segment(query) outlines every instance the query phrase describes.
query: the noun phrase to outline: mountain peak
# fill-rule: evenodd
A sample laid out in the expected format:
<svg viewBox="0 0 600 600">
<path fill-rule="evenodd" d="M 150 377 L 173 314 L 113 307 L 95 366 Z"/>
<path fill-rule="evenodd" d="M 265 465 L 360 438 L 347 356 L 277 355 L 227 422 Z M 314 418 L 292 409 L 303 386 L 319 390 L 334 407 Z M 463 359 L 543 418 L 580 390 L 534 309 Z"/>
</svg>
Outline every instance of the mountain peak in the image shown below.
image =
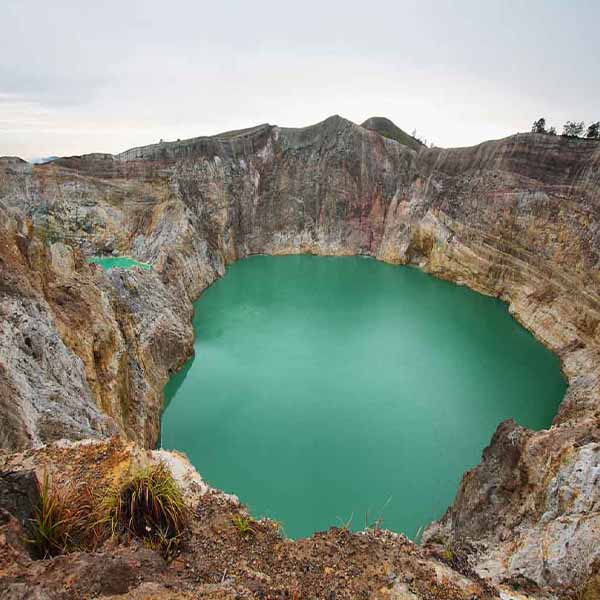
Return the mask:
<svg viewBox="0 0 600 600">
<path fill-rule="evenodd" d="M 385 117 L 371 117 L 361 124 L 362 127 L 376 132 L 384 137 L 394 140 L 417 151 L 425 147 L 423 143 L 405 132 L 389 119 Z"/>
</svg>

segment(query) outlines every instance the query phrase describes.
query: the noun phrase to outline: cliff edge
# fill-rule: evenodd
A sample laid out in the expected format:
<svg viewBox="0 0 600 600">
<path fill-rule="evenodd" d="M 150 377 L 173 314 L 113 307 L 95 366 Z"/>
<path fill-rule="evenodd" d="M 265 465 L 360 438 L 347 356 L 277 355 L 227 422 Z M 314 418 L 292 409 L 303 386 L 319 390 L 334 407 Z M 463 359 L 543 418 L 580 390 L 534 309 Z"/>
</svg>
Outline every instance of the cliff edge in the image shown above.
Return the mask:
<svg viewBox="0 0 600 600">
<path fill-rule="evenodd" d="M 465 474 L 455 500 L 442 520 L 427 530 L 426 540 L 465 543 L 472 549 L 468 564 L 490 582 L 526 580 L 542 590 L 583 586 L 598 569 L 600 558 L 600 491 L 597 481 L 600 464 L 600 142 L 523 133 L 470 148 L 418 150 L 386 139 L 379 133 L 336 116 L 309 127 L 296 129 L 265 125 L 220 135 L 137 148 L 121 154 L 64 158 L 36 166 L 0 159 L 0 202 L 7 215 L 2 247 L 3 281 L 10 281 L 0 302 L 5 322 L 0 339 L 2 407 L 4 446 L 17 450 L 65 437 L 106 436 L 116 429 L 123 436 L 150 447 L 158 434 L 162 384 L 191 352 L 191 302 L 234 261 L 255 253 L 279 254 L 300 253 L 371 256 L 390 263 L 413 264 L 430 273 L 506 301 L 512 314 L 560 358 L 569 388 L 551 429 L 534 433 L 509 422 L 500 425 L 479 466 Z M 101 273 L 82 263 L 82 256 L 117 252 L 153 264 L 153 271 Z M 56 340 L 53 346 L 37 343 L 31 350 L 19 332 L 23 316 L 36 323 L 43 308 L 44 338 Z M 57 385 L 56 356 L 62 356 L 61 376 L 71 378 Z M 53 426 L 47 427 L 49 397 L 54 399 Z"/>
</svg>

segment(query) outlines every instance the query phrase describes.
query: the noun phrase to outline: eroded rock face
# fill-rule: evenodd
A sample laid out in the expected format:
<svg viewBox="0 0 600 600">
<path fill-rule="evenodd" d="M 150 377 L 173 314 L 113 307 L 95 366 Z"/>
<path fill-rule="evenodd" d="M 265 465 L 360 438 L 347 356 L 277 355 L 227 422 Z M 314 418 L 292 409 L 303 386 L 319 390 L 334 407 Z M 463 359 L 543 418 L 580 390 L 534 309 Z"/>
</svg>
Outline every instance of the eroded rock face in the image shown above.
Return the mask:
<svg viewBox="0 0 600 600">
<path fill-rule="evenodd" d="M 117 271 L 106 274 L 97 266 L 85 263 L 79 252 L 60 242 L 45 245 L 35 236 L 29 220 L 0 209 L 0 446 L 14 450 L 63 438 L 76 439 L 101 437 L 121 431 L 145 444 L 153 444 L 158 434 L 163 385 L 171 372 L 178 368 L 191 352 L 193 333 L 190 323 L 191 309 L 186 298 L 180 299 L 168 290 L 157 275 L 136 269 L 123 273 Z"/>
<path fill-rule="evenodd" d="M 0 471 L 0 513 L 3 511 L 10 513 L 16 519 L 25 530 L 29 525 L 39 501 L 38 482 L 34 472 L 32 471 L 21 470 L 19 471 Z"/>
<path fill-rule="evenodd" d="M 94 311 L 79 309 L 78 336 L 70 335 L 63 314 L 73 314 L 71 297 L 42 289 L 47 308 L 48 331 L 56 332 L 57 357 L 74 365 L 54 370 L 53 349 L 43 345 L 38 362 L 15 364 L 11 343 L 19 334 L 16 326 L 4 332 L 0 348 L 5 354 L 0 382 L 10 392 L 29 380 L 26 398 L 51 384 L 81 398 L 66 411 L 62 433 L 70 437 L 105 434 L 102 415 L 109 414 L 116 428 L 149 444 L 157 431 L 161 387 L 167 375 L 191 350 L 190 301 L 223 272 L 229 262 L 256 253 L 364 254 L 392 263 L 415 264 L 435 275 L 507 301 L 512 314 L 560 357 L 570 386 L 551 430 L 531 433 L 510 423 L 501 424 L 480 465 L 465 475 L 452 508 L 425 536 L 474 542 L 478 550 L 471 560 L 480 573 L 493 578 L 522 577 L 541 585 L 583 584 L 600 558 L 599 530 L 598 431 L 600 416 L 600 309 L 598 260 L 600 249 L 600 146 L 598 142 L 530 134 L 519 135 L 469 148 L 415 150 L 335 116 L 317 125 L 297 130 L 265 125 L 218 136 L 132 149 L 118 156 L 94 155 L 61 159 L 35 168 L 12 159 L 0 161 L 0 203 L 30 217 L 38 236 L 72 245 L 89 254 L 117 251 L 154 264 L 153 274 L 114 271 L 108 276 L 82 266 L 60 245 L 22 268 L 27 280 L 43 281 L 49 264 L 70 280 L 79 277 L 78 292 L 95 298 Z M 15 440 L 3 445 L 23 446 L 45 437 L 30 434 L 31 410 L 14 410 L 31 402 L 4 403 L 3 414 Z M 29 320 L 44 322 L 21 290 L 4 311 L 30 311 Z M 82 339 L 93 340 L 97 351 L 90 353 Z M 42 247 L 32 233 L 28 246 Z"/>
<path fill-rule="evenodd" d="M 597 424 L 581 424 L 577 427 L 558 426 L 548 431 L 531 432 L 507 420 L 499 426 L 489 447 L 485 449 L 481 463 L 464 476 L 454 503 L 439 523 L 430 526 L 425 535 L 425 540 L 450 539 L 465 540 L 479 548 L 478 569 L 481 575 L 493 578 L 506 577 L 525 577 L 542 585 L 563 586 L 577 580 L 584 582 L 597 567 L 600 524 L 598 512 L 600 464 L 600 429 Z"/>
</svg>

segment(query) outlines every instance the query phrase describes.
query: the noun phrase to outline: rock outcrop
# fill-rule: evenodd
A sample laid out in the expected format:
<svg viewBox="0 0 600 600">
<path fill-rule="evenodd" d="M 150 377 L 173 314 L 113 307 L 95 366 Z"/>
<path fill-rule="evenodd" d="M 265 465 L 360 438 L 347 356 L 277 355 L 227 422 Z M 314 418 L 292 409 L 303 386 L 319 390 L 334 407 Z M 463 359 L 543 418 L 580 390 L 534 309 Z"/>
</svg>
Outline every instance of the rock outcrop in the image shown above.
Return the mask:
<svg viewBox="0 0 600 600">
<path fill-rule="evenodd" d="M 181 489 L 191 514 L 178 550 L 165 561 L 159 552 L 138 540 L 113 540 L 101 546 L 95 544 L 49 559 L 32 561 L 20 540 L 18 522 L 2 517 L 2 495 L 0 499 L 0 597 L 21 600 L 36 598 L 73 600 L 108 597 L 154 600 L 211 598 L 233 600 L 240 598 L 323 598 L 385 600 L 443 599 L 448 600 L 491 600 L 503 593 L 505 599 L 526 600 L 531 597 L 513 593 L 510 587 L 490 585 L 473 573 L 459 557 L 442 549 L 421 549 L 402 535 L 376 529 L 355 533 L 336 527 L 307 539 L 292 541 L 283 536 L 277 523 L 266 519 L 252 520 L 236 498 L 209 487 L 181 454 L 161 451 L 145 451 L 134 444 L 115 439 L 107 441 L 68 443 L 63 442 L 35 450 L 0 457 L 0 471 L 38 473 L 39 477 L 48 477 L 54 494 L 69 492 L 77 499 L 101 493 L 119 484 L 121 475 L 164 462 Z M 252 529 L 244 531 L 236 527 L 236 518 L 249 519 Z"/>
<path fill-rule="evenodd" d="M 418 151 L 424 148 L 425 144 L 415 137 L 408 134 L 401 129 L 390 120 L 384 117 L 371 117 L 362 123 L 361 126 L 366 129 L 372 130 L 387 138 L 394 140 L 415 150 Z"/>
<path fill-rule="evenodd" d="M 136 148 L 117 156 L 101 155 L 65 158 L 34 167 L 13 159 L 0 159 L 0 202 L 9 210 L 26 216 L 20 225 L 11 225 L 10 250 L 3 250 L 3 280 L 16 272 L 25 283 L 2 285 L 15 293 L 0 299 L 3 313 L 47 324 L 43 337 L 57 341 L 30 356 L 25 348 L 14 350 L 21 326 L 5 327 L 0 343 L 2 362 L 2 416 L 11 434 L 2 444 L 17 447 L 65 436 L 73 438 L 106 435 L 113 426 L 132 439 L 151 445 L 157 432 L 161 385 L 191 351 L 191 301 L 235 260 L 256 253 L 303 253 L 370 256 L 392 263 L 418 265 L 422 270 L 507 301 L 512 314 L 560 357 L 569 388 L 551 430 L 531 433 L 508 422 L 500 426 L 480 465 L 465 475 L 453 506 L 424 537 L 471 544 L 473 568 L 493 580 L 523 578 L 540 586 L 584 585 L 600 562 L 600 433 L 600 142 L 526 133 L 460 149 L 414 149 L 336 116 L 309 128 L 292 129 L 266 125 L 216 136 Z M 118 252 L 153 264 L 153 273 L 93 271 L 70 246 L 86 254 Z M 46 425 L 43 408 L 57 389 L 65 389 L 60 412 Z M 56 270 L 67 280 L 53 292 Z M 28 227 L 26 250 L 16 232 Z M 54 241 L 53 251 L 37 240 Z M 32 412 L 40 425 L 32 429 Z"/>
<path fill-rule="evenodd" d="M 86 263 L 78 250 L 61 242 L 45 244 L 36 237 L 29 221 L 0 208 L 0 443 L 3 448 L 17 450 L 63 438 L 76 439 L 104 437 L 120 431 L 148 446 L 155 443 L 158 433 L 163 387 L 169 375 L 181 366 L 192 350 L 191 308 L 187 299 L 180 299 L 165 286 L 157 275 L 138 269 L 105 273 L 97 266 Z"/>
</svg>

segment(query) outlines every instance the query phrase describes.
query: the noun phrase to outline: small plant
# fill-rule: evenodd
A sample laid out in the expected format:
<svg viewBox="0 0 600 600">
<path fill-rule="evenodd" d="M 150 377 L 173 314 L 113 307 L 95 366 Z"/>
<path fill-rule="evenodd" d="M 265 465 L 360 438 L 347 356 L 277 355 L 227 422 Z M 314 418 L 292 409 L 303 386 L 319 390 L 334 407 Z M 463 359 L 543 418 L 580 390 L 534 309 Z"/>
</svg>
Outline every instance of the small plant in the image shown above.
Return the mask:
<svg viewBox="0 0 600 600">
<path fill-rule="evenodd" d="M 159 551 L 168 562 L 175 557 L 179 548 L 182 538 L 183 533 L 177 535 L 173 537 L 169 535 L 166 531 L 158 530 L 155 536 L 146 538 L 144 539 L 144 543 L 151 549 Z"/>
<path fill-rule="evenodd" d="M 48 472 L 44 472 L 42 483 L 38 483 L 39 489 L 39 501 L 34 513 L 30 528 L 31 536 L 27 540 L 31 545 L 36 556 L 40 558 L 48 558 L 65 552 L 71 543 L 71 530 L 73 529 L 75 517 L 69 510 L 63 497 L 51 488 Z"/>
<path fill-rule="evenodd" d="M 352 513 L 347 521 L 343 521 L 340 517 L 337 517 L 340 524 L 339 525 L 339 529 L 343 531 L 350 531 L 352 524 L 354 513 Z"/>
<path fill-rule="evenodd" d="M 255 534 L 255 531 L 252 526 L 252 519 L 249 517 L 237 514 L 232 520 L 234 525 L 242 536 L 250 535 L 251 534 Z"/>
<path fill-rule="evenodd" d="M 384 521 L 383 514 L 385 510 L 392 500 L 391 495 L 384 504 L 380 511 L 379 516 L 371 522 L 369 518 L 369 513 L 368 509 L 365 513 L 365 530 L 371 529 L 375 531 L 379 531 Z"/>
<path fill-rule="evenodd" d="M 122 484 L 115 486 L 100 503 L 99 510 L 100 518 L 98 523 L 108 526 L 111 535 L 125 533 L 143 540 L 152 547 L 159 547 L 165 555 L 172 555 L 186 529 L 188 518 L 188 512 L 181 492 L 166 465 L 160 463 L 153 466 L 141 469 Z"/>
<path fill-rule="evenodd" d="M 417 531 L 413 540 L 416 545 L 421 545 L 423 536 L 424 530 L 423 526 L 420 526 Z"/>
<path fill-rule="evenodd" d="M 453 550 L 448 546 L 441 552 L 440 556 L 446 561 L 451 563 L 454 559 L 455 558 L 455 554 Z"/>
<path fill-rule="evenodd" d="M 284 525 L 282 521 L 272 520 L 271 521 L 272 523 L 274 528 L 279 536 L 281 536 L 286 537 Z"/>
<path fill-rule="evenodd" d="M 445 540 L 444 538 L 441 534 L 437 533 L 428 538 L 428 543 L 431 544 L 443 545 L 445 544 Z"/>
<path fill-rule="evenodd" d="M 454 568 L 460 570 L 461 566 L 466 564 L 465 546 L 455 540 L 447 540 L 443 549 L 438 556 L 444 561 Z"/>
</svg>

